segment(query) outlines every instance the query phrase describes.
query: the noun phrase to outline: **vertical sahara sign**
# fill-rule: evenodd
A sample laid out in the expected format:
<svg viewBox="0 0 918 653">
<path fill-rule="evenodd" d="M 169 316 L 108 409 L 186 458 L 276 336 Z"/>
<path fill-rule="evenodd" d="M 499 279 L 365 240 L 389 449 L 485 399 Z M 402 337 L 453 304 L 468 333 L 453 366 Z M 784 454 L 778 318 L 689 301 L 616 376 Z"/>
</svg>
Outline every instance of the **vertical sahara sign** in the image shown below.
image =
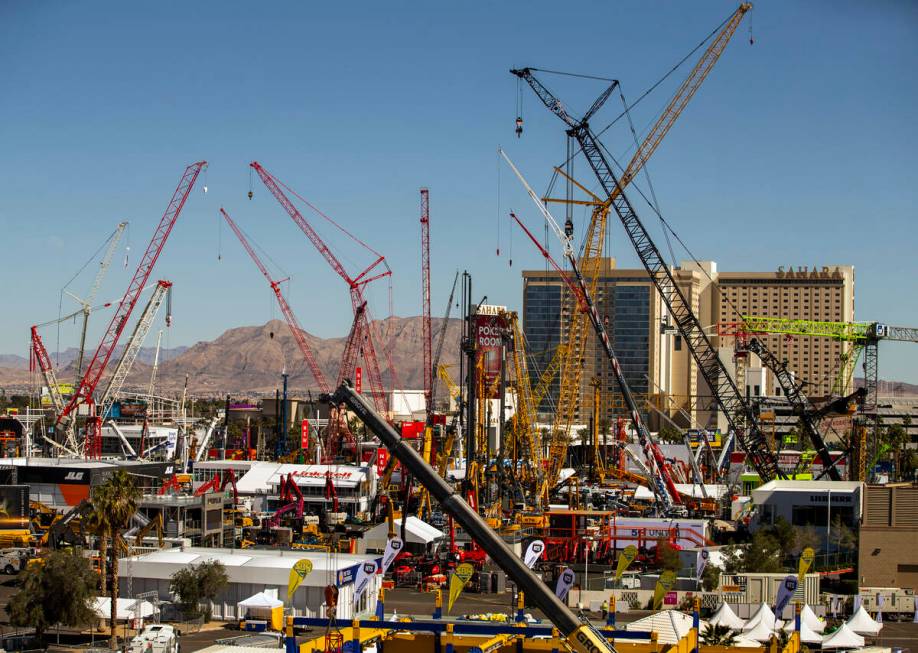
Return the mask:
<svg viewBox="0 0 918 653">
<path fill-rule="evenodd" d="M 496 383 L 500 375 L 503 336 L 508 326 L 504 314 L 507 310 L 505 306 L 487 305 L 480 305 L 474 317 L 474 332 L 477 360 L 481 363 L 483 372 L 482 376 L 484 396 L 489 399 L 499 399 L 499 390 Z"/>
</svg>

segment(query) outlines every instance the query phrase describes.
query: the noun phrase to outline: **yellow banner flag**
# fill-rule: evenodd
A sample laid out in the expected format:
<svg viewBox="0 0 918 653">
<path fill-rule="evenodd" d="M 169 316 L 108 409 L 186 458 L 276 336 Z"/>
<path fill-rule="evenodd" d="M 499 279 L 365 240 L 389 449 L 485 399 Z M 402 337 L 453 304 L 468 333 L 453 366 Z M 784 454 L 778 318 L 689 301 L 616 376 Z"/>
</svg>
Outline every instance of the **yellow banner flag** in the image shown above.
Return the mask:
<svg viewBox="0 0 918 653">
<path fill-rule="evenodd" d="M 811 547 L 807 547 L 802 551 L 798 565 L 798 584 L 802 584 L 804 580 L 805 575 L 813 563 L 815 558 L 815 550 Z"/>
<path fill-rule="evenodd" d="M 616 581 L 621 579 L 624 572 L 627 568 L 635 559 L 638 551 L 636 545 L 628 545 L 621 553 L 618 559 L 615 577 Z"/>
<path fill-rule="evenodd" d="M 301 559 L 295 563 L 290 572 L 288 583 L 287 597 L 289 601 L 305 577 L 312 571 L 313 567 L 312 562 L 307 559 Z"/>
<path fill-rule="evenodd" d="M 662 605 L 663 600 L 666 594 L 671 590 L 675 583 L 676 577 L 676 573 L 670 569 L 661 574 L 657 582 L 654 593 L 653 608 L 655 610 L 659 609 Z"/>
<path fill-rule="evenodd" d="M 450 612 L 455 601 L 468 583 L 474 573 L 474 567 L 468 563 L 464 563 L 457 566 L 450 579 L 448 603 L 447 612 Z"/>
</svg>

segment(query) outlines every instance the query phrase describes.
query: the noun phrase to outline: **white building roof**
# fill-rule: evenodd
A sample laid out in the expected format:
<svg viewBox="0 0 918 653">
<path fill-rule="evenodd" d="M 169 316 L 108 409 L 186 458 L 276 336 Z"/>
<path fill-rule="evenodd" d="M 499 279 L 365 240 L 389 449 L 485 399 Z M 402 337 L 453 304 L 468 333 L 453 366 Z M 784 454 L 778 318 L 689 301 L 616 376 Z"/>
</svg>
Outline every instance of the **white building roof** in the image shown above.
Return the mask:
<svg viewBox="0 0 918 653">
<path fill-rule="evenodd" d="M 123 574 L 131 574 L 136 578 L 144 578 L 164 580 L 169 579 L 179 569 L 213 560 L 219 561 L 225 566 L 230 583 L 245 583 L 271 585 L 286 587 L 292 567 L 298 560 L 309 559 L 313 566 L 313 571 L 304 578 L 303 585 L 323 587 L 334 581 L 333 576 L 363 562 L 377 559 L 371 555 L 333 554 L 311 551 L 247 549 L 239 551 L 217 548 L 187 547 L 183 549 L 167 549 L 121 559 Z"/>
</svg>

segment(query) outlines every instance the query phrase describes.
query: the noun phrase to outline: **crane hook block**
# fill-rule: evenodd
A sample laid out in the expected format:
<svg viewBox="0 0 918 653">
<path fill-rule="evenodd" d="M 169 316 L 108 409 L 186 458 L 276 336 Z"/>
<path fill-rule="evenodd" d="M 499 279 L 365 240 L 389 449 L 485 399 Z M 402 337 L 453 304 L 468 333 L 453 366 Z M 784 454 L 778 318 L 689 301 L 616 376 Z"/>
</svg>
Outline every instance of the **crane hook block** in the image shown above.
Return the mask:
<svg viewBox="0 0 918 653">
<path fill-rule="evenodd" d="M 515 128 L 515 132 L 518 138 L 520 138 L 523 131 L 523 121 L 522 117 L 518 116 L 515 122 L 516 127 Z"/>
<path fill-rule="evenodd" d="M 249 200 L 250 200 L 253 198 L 254 194 L 252 190 L 250 190 L 247 195 Z"/>
</svg>

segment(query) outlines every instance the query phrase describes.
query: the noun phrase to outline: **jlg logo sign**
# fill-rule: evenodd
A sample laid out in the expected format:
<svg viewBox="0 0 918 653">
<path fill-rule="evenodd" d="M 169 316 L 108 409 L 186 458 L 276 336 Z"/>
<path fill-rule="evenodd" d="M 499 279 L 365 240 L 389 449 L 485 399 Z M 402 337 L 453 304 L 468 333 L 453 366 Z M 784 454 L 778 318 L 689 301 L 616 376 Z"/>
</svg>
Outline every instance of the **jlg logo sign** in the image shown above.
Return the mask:
<svg viewBox="0 0 918 653">
<path fill-rule="evenodd" d="M 63 480 L 68 481 L 83 481 L 84 472 L 68 472 Z"/>
</svg>

